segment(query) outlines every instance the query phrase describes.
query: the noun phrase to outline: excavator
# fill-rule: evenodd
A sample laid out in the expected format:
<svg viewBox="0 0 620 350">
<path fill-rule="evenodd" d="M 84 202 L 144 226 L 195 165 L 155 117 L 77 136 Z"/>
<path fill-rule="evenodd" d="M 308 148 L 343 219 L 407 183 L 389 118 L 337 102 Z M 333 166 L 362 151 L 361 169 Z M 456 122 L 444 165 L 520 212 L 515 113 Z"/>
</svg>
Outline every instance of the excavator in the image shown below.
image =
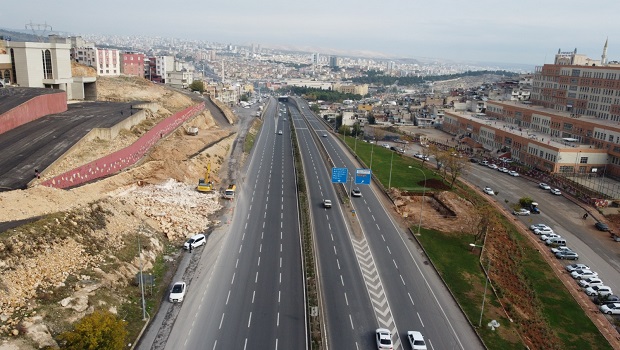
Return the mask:
<svg viewBox="0 0 620 350">
<path fill-rule="evenodd" d="M 211 180 L 210 179 L 210 175 L 211 163 L 209 163 L 206 170 L 205 177 L 199 180 L 198 185 L 196 189 L 200 192 L 209 192 L 213 191 L 213 184 Z"/>
</svg>

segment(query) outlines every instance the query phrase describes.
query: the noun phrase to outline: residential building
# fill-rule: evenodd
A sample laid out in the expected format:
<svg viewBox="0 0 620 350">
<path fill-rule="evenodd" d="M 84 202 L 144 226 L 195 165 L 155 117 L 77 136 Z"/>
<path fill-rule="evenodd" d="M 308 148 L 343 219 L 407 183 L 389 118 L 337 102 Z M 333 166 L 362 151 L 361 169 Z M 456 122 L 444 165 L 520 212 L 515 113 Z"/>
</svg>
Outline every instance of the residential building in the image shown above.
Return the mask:
<svg viewBox="0 0 620 350">
<path fill-rule="evenodd" d="M 163 83 L 164 83 L 168 72 L 174 71 L 174 56 L 157 56 L 151 59 L 151 60 L 155 62 L 155 77 L 161 77 Z"/>
<path fill-rule="evenodd" d="M 145 55 L 141 53 L 134 53 L 129 52 L 121 54 L 121 74 L 136 76 L 144 78 L 145 74 Z"/>
<path fill-rule="evenodd" d="M 193 72 L 184 69 L 181 71 L 177 71 L 167 72 L 165 83 L 174 87 L 179 88 L 184 88 L 182 89 L 188 88 L 193 81 Z"/>
<path fill-rule="evenodd" d="M 95 67 L 99 76 L 119 76 L 121 73 L 121 67 L 120 52 L 116 49 L 95 48 L 96 60 L 96 65 Z"/>
</svg>

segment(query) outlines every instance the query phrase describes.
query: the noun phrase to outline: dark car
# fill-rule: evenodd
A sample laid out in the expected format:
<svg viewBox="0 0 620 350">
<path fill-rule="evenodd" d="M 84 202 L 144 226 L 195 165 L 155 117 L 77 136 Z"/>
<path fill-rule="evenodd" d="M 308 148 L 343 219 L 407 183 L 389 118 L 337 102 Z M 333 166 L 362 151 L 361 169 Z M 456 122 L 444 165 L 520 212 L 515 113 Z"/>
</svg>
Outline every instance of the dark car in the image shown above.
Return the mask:
<svg viewBox="0 0 620 350">
<path fill-rule="evenodd" d="M 351 193 L 353 197 L 361 197 L 362 195 L 361 190 L 357 187 L 353 189 L 352 189 Z"/>
<path fill-rule="evenodd" d="M 616 303 L 620 302 L 620 296 L 614 295 L 607 295 L 605 296 L 598 296 L 593 299 L 594 303 L 598 305 L 608 304 L 612 303 Z"/>
<path fill-rule="evenodd" d="M 597 222 L 595 225 L 596 228 L 601 231 L 609 231 L 609 229 L 608 225 L 602 222 Z"/>
</svg>

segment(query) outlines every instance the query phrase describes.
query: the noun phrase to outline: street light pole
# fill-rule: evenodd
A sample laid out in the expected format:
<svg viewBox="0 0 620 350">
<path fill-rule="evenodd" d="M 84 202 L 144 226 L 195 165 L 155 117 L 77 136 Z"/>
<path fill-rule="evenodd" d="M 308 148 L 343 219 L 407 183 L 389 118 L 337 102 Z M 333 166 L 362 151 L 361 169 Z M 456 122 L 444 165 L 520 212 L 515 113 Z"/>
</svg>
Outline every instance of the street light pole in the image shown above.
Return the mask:
<svg viewBox="0 0 620 350">
<path fill-rule="evenodd" d="M 374 142 L 371 145 L 371 153 L 370 166 L 371 171 L 372 169 L 373 156 L 374 150 Z M 374 137 L 373 140 L 374 141 Z"/>
</svg>

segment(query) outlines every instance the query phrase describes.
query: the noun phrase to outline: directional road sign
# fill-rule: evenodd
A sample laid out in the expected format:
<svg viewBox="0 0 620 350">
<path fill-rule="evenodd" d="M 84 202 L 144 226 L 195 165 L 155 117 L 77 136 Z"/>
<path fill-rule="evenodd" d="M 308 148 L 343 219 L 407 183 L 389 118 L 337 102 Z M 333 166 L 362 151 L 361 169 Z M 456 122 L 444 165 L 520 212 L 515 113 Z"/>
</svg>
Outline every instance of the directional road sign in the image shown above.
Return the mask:
<svg viewBox="0 0 620 350">
<path fill-rule="evenodd" d="M 338 168 L 334 167 L 333 169 L 332 167 L 332 183 L 345 183 L 347 182 L 348 170 L 347 168 Z"/>
<path fill-rule="evenodd" d="M 355 184 L 360 184 L 369 185 L 371 182 L 371 170 L 369 169 L 356 169 Z"/>
</svg>

